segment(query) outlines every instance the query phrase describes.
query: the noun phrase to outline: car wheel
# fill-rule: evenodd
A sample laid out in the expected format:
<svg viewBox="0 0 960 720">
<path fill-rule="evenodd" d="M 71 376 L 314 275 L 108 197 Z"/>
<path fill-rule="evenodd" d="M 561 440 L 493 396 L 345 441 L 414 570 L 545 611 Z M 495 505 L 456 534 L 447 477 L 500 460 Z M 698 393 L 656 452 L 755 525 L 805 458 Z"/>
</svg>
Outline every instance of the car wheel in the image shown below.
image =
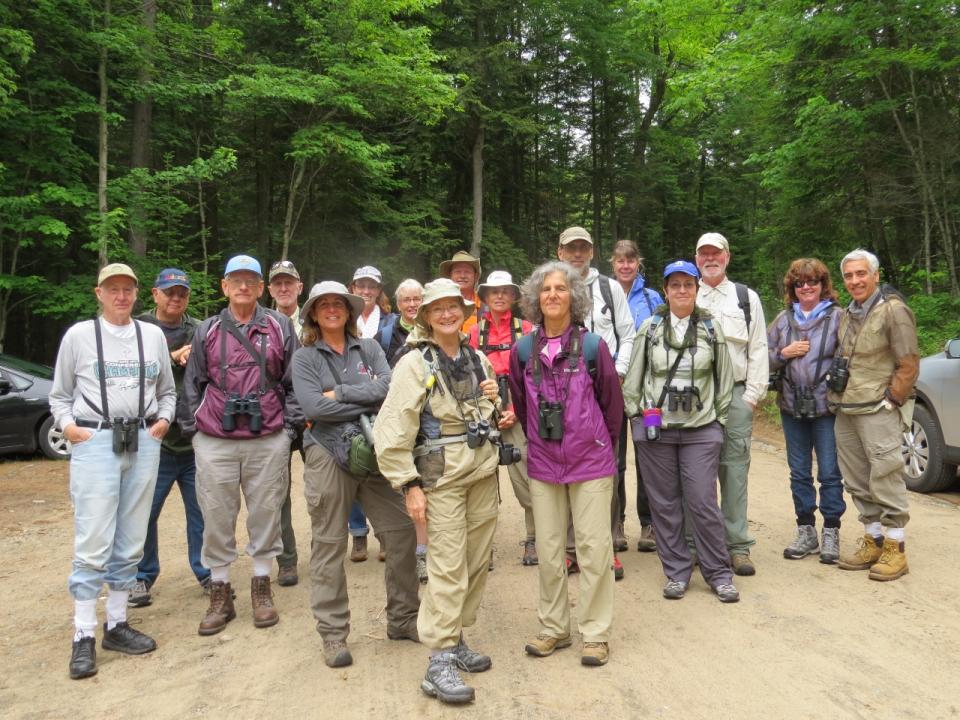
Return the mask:
<svg viewBox="0 0 960 720">
<path fill-rule="evenodd" d="M 69 459 L 71 451 L 71 444 L 65 437 L 62 431 L 56 427 L 53 416 L 49 416 L 41 425 L 38 434 L 38 445 L 43 454 L 48 458 L 53 459 Z"/>
<path fill-rule="evenodd" d="M 942 433 L 934 417 L 926 407 L 918 404 L 914 409 L 911 429 L 903 434 L 902 452 L 904 460 L 904 474 L 907 488 L 916 492 L 934 492 L 943 490 L 951 486 L 956 479 L 957 466 L 944 463 L 944 443 Z"/>
</svg>

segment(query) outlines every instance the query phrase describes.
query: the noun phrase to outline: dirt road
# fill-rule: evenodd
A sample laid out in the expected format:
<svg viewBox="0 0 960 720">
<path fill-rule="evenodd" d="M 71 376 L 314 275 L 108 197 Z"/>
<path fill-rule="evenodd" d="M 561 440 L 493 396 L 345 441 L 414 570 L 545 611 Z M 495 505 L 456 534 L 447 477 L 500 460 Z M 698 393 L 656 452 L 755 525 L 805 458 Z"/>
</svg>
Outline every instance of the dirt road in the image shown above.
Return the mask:
<svg viewBox="0 0 960 720">
<path fill-rule="evenodd" d="M 301 584 L 274 590 L 282 621 L 273 629 L 257 630 L 251 625 L 247 585 L 251 564 L 243 558 L 234 569 L 239 615 L 221 635 L 201 639 L 195 631 L 206 604 L 186 564 L 182 504 L 174 492 L 161 519 L 162 572 L 150 607 L 131 611 L 131 621 L 158 639 L 158 652 L 137 658 L 99 651 L 99 675 L 82 683 L 67 679 L 73 608 L 65 586 L 71 560 L 72 520 L 64 464 L 34 459 L 0 463 L 0 658 L 0 718 L 333 718 L 396 719 L 417 718 L 710 718 L 954 718 L 960 716 L 960 576 L 956 555 L 960 540 L 960 508 L 942 499 L 913 495 L 907 547 L 912 572 L 899 582 L 884 584 L 807 559 L 787 562 L 780 554 L 792 535 L 792 511 L 783 451 L 774 444 L 756 442 L 751 477 L 751 513 L 758 575 L 736 580 L 744 599 L 737 605 L 721 605 L 698 576 L 682 602 L 661 599 L 662 576 L 656 554 L 622 553 L 627 578 L 616 585 L 617 609 L 609 666 L 595 669 L 580 667 L 577 647 L 537 660 L 523 655 L 523 640 L 536 631 L 536 569 L 519 565 L 522 518 L 505 477 L 501 521 L 497 531 L 496 570 L 491 574 L 478 626 L 467 633 L 470 644 L 494 657 L 492 671 L 469 678 L 477 689 L 477 703 L 464 708 L 444 707 L 418 690 L 428 653 L 419 645 L 386 640 L 382 563 L 347 564 L 354 623 L 350 642 L 356 664 L 336 672 L 325 667 L 308 605 L 307 563 L 309 538 L 300 471 L 295 471 L 294 512 L 300 547 Z M 848 509 L 841 538 L 847 548 L 859 533 L 855 512 Z M 634 541 L 640 529 L 634 516 L 628 518 L 628 534 Z"/>
</svg>

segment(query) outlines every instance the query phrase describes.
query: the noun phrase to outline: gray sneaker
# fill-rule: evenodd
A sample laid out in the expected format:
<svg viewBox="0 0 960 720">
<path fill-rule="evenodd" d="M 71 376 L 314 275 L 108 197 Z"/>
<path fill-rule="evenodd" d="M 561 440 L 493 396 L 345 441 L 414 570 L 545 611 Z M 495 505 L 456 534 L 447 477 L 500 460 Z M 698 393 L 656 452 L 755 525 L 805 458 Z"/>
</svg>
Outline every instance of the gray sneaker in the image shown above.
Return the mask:
<svg viewBox="0 0 960 720">
<path fill-rule="evenodd" d="M 823 528 L 822 534 L 820 556 L 820 562 L 824 564 L 837 564 L 839 557 L 839 528 L 834 527 L 832 528 Z"/>
<path fill-rule="evenodd" d="M 475 698 L 475 690 L 464 683 L 457 669 L 456 654 L 450 650 L 431 656 L 425 676 L 421 683 L 421 690 L 429 696 L 436 697 L 446 703 L 456 704 L 472 702 Z"/>
<path fill-rule="evenodd" d="M 735 603 L 740 601 L 740 594 L 733 584 L 722 584 L 714 587 L 714 591 L 718 598 L 723 603 Z"/>
<path fill-rule="evenodd" d="M 679 599 L 683 598 L 687 587 L 687 584 L 681 581 L 668 580 L 663 590 L 663 597 L 667 599 Z"/>
<path fill-rule="evenodd" d="M 471 649 L 467 646 L 461 632 L 458 644 L 453 651 L 455 657 L 457 667 L 461 670 L 472 673 L 476 673 L 483 672 L 490 669 L 492 665 L 492 661 L 490 657 L 482 654 Z"/>
<path fill-rule="evenodd" d="M 426 552 L 421 553 L 417 551 L 416 556 L 416 572 L 420 584 L 426 584 L 428 581 L 428 577 L 426 556 Z"/>
<path fill-rule="evenodd" d="M 127 603 L 129 607 L 145 607 L 151 605 L 152 601 L 151 595 L 146 581 L 141 580 L 137 580 L 133 588 L 128 591 L 128 601 Z"/>
<path fill-rule="evenodd" d="M 811 554 L 818 554 L 820 550 L 815 527 L 811 525 L 799 525 L 796 531 L 796 535 L 791 545 L 784 549 L 783 554 L 784 558 L 789 559 L 799 559 Z"/>
</svg>

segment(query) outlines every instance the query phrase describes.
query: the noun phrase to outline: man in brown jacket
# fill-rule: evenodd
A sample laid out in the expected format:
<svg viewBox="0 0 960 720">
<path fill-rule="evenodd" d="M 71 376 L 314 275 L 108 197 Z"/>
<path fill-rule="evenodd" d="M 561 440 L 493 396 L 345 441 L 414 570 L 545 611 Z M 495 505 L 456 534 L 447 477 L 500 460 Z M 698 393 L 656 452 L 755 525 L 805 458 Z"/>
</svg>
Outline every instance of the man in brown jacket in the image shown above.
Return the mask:
<svg viewBox="0 0 960 720">
<path fill-rule="evenodd" d="M 909 425 L 912 417 L 914 386 L 919 370 L 919 355 L 915 318 L 899 293 L 879 287 L 879 261 L 872 253 L 859 249 L 846 255 L 840 265 L 845 285 L 853 300 L 843 314 L 838 329 L 839 345 L 828 379 L 828 403 L 837 416 L 835 430 L 838 457 L 845 485 L 858 509 L 865 531 L 854 553 L 840 555 L 839 568 L 846 570 L 869 570 L 870 579 L 882 581 L 895 580 L 909 572 L 904 549 L 904 528 L 910 516 L 900 447 L 903 429 Z"/>
</svg>

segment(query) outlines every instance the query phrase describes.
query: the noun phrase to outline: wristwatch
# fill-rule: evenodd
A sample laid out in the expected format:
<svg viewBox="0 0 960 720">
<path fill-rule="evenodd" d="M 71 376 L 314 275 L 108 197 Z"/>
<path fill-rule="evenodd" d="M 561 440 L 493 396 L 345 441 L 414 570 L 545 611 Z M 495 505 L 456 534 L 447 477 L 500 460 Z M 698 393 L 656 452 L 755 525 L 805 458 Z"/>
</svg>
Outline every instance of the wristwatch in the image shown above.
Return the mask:
<svg viewBox="0 0 960 720">
<path fill-rule="evenodd" d="M 405 497 L 407 493 L 411 488 L 416 487 L 423 488 L 423 484 L 421 479 L 417 478 L 408 482 L 401 487 L 401 491 Z"/>
</svg>

